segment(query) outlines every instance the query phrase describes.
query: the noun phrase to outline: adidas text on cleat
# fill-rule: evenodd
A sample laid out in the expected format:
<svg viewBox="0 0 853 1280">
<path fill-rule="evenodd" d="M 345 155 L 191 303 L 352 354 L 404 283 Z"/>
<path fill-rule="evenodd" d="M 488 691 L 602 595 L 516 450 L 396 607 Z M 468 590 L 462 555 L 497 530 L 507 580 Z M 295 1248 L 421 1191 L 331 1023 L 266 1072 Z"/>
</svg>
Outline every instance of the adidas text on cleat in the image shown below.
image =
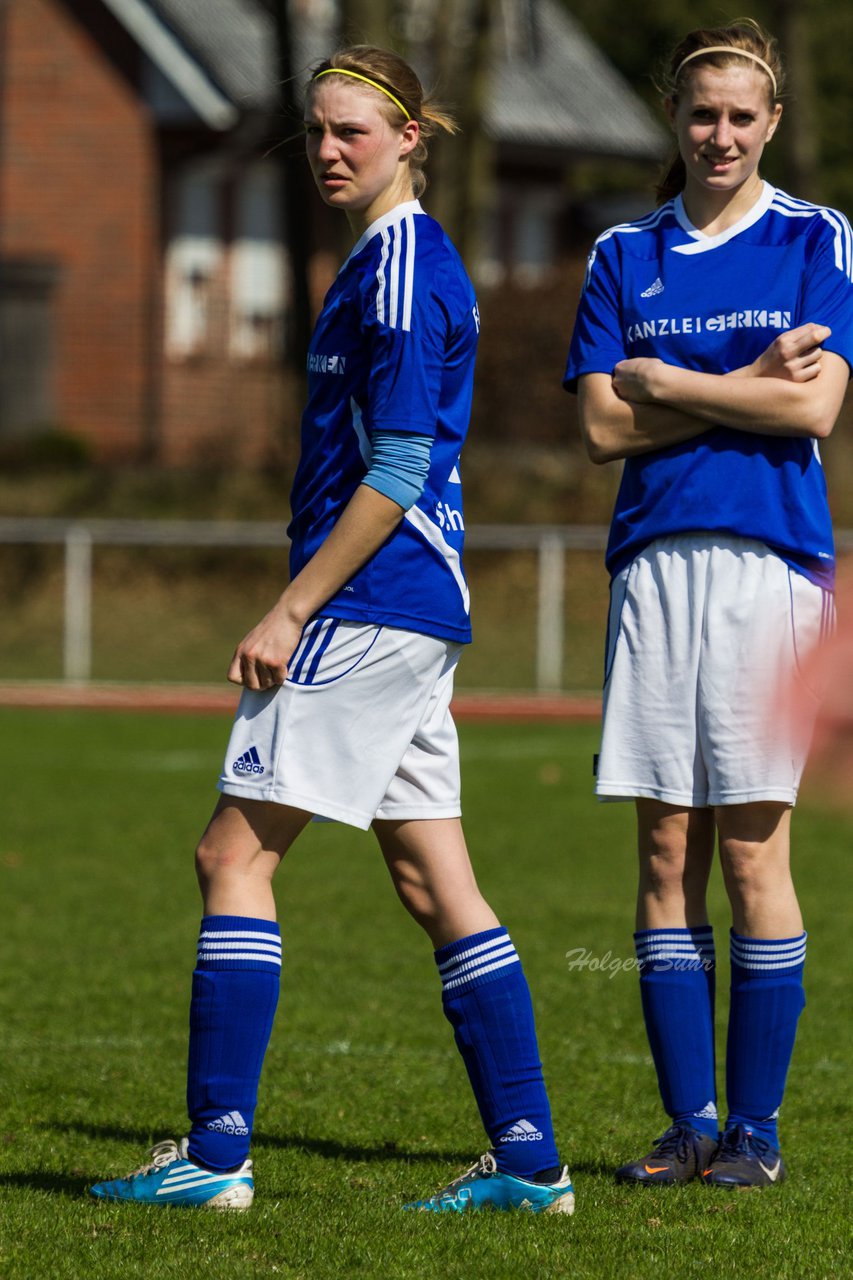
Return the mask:
<svg viewBox="0 0 853 1280">
<path fill-rule="evenodd" d="M 575 1198 L 568 1170 L 564 1168 L 560 1180 L 551 1184 L 537 1184 L 498 1171 L 494 1156 L 488 1151 L 473 1166 L 432 1197 L 407 1203 L 403 1209 L 431 1212 L 461 1212 L 485 1210 L 520 1210 L 533 1213 L 554 1213 L 573 1214 L 575 1205 Z"/>
<path fill-rule="evenodd" d="M 786 1170 L 779 1151 L 766 1140 L 755 1134 L 743 1125 L 737 1125 L 724 1134 L 715 1156 L 703 1173 L 703 1180 L 706 1184 L 735 1188 L 763 1187 L 782 1182 L 786 1176 Z"/>
<path fill-rule="evenodd" d="M 656 1142 L 652 1151 L 642 1159 L 622 1166 L 615 1173 L 616 1180 L 620 1182 L 632 1182 L 650 1185 L 656 1184 L 667 1185 L 688 1181 L 702 1176 L 717 1149 L 717 1140 L 686 1123 L 675 1123 Z"/>
<path fill-rule="evenodd" d="M 150 1150 L 151 1161 L 127 1177 L 96 1184 L 90 1188 L 90 1194 L 99 1199 L 129 1201 L 148 1204 L 206 1207 L 218 1209 L 245 1210 L 251 1206 L 254 1194 L 252 1161 L 247 1159 L 236 1171 L 229 1173 L 215 1173 L 199 1166 L 187 1158 L 187 1138 L 177 1144 L 171 1140 L 161 1141 Z"/>
</svg>

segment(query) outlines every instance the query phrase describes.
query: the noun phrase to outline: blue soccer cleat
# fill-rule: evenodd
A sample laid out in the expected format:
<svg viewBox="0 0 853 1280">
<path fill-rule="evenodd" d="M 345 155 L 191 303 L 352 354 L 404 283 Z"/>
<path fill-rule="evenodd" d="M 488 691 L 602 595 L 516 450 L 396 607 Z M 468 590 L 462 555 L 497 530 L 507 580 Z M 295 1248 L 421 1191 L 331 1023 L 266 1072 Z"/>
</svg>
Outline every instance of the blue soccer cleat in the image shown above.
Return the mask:
<svg viewBox="0 0 853 1280">
<path fill-rule="evenodd" d="M 204 1169 L 187 1158 L 187 1138 L 177 1144 L 172 1140 L 161 1141 L 150 1150 L 151 1161 L 126 1177 L 96 1184 L 90 1188 L 90 1194 L 98 1199 L 150 1204 L 244 1210 L 251 1206 L 254 1194 L 252 1161 L 248 1159 L 233 1173 L 217 1173 Z"/>
<path fill-rule="evenodd" d="M 786 1178 L 786 1169 L 778 1149 L 740 1123 L 725 1133 L 715 1156 L 703 1174 L 703 1180 L 706 1184 L 735 1188 L 771 1186 L 782 1181 Z"/>
<path fill-rule="evenodd" d="M 407 1203 L 403 1209 L 431 1212 L 456 1212 L 516 1209 L 533 1213 L 556 1213 L 573 1214 L 575 1205 L 574 1193 L 568 1170 L 564 1168 L 561 1178 L 553 1184 L 540 1184 L 524 1180 L 499 1171 L 493 1153 L 487 1152 L 469 1169 L 432 1197 Z"/>
</svg>

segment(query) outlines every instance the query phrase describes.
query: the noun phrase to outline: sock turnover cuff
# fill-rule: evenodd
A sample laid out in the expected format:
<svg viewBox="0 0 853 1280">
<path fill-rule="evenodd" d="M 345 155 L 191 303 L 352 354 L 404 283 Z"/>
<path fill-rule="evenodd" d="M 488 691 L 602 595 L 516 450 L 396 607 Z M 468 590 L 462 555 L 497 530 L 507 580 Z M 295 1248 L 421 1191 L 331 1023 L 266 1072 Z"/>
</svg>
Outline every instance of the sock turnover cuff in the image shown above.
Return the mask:
<svg viewBox="0 0 853 1280">
<path fill-rule="evenodd" d="M 642 972 L 652 967 L 659 972 L 668 969 L 679 970 L 709 969 L 715 966 L 715 950 L 712 927 L 707 925 L 693 927 L 652 929 L 635 932 L 633 936 L 636 955 Z"/>
<path fill-rule="evenodd" d="M 799 970 L 804 964 L 806 954 L 807 932 L 781 939 L 756 939 L 737 934 L 730 930 L 730 952 L 732 965 L 749 972 L 751 976 L 774 976 Z"/>
<path fill-rule="evenodd" d="M 510 967 L 520 965 L 520 960 L 506 928 L 498 927 L 461 938 L 436 950 L 435 959 L 442 983 L 443 995 L 450 996 L 501 978 Z"/>
<path fill-rule="evenodd" d="M 282 954 L 280 931 L 278 922 L 239 916 L 218 915 L 203 917 L 199 934 L 196 968 L 203 971 L 256 970 L 278 974 L 281 968 Z"/>
</svg>

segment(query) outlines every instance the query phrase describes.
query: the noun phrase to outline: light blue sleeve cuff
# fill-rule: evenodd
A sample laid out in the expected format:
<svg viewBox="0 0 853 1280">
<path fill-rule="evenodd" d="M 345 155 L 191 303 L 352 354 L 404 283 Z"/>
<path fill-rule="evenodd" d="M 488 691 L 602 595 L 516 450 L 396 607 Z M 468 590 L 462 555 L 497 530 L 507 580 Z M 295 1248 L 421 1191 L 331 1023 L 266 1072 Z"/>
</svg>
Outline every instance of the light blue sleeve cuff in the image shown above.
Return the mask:
<svg viewBox="0 0 853 1280">
<path fill-rule="evenodd" d="M 373 434 L 371 464 L 362 482 L 398 504 L 406 511 L 415 504 L 423 492 L 429 470 L 431 449 L 434 439 L 427 435 L 396 431 L 378 431 Z"/>
</svg>

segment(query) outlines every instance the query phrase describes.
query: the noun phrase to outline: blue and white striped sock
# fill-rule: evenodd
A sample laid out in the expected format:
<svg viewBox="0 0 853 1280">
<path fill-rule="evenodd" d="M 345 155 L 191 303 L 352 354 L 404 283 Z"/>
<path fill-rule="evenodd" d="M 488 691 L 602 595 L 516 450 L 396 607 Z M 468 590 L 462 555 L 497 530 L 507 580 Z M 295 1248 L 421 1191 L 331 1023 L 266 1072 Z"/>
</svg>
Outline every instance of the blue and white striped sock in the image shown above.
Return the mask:
<svg viewBox="0 0 853 1280">
<path fill-rule="evenodd" d="M 793 1050 L 799 1016 L 805 1004 L 803 978 L 807 933 L 786 939 L 753 939 L 732 932 L 730 936 L 731 954 L 731 994 L 726 1063 L 728 1114 L 726 1129 L 742 1124 L 778 1148 L 777 1118 Z"/>
<path fill-rule="evenodd" d="M 640 988 L 644 1019 L 664 1108 L 674 1121 L 687 1123 L 715 1138 L 718 1131 L 716 1096 L 714 1031 L 715 952 L 711 925 L 689 928 L 652 929 L 635 932 L 634 941 L 640 972 Z"/>
<path fill-rule="evenodd" d="M 261 1069 L 273 1023 L 279 992 L 281 964 L 281 938 L 276 922 L 236 916 L 208 916 L 202 920 L 190 1011 L 190 1038 L 186 1100 L 191 1123 L 188 1148 L 189 1158 L 214 1170 L 229 1169 L 242 1163 L 248 1155 Z"/>
<path fill-rule="evenodd" d="M 505 928 L 498 927 L 448 943 L 434 953 L 442 983 L 443 1008 L 454 1033 L 499 1170 L 527 1180 L 546 1170 L 560 1170 L 549 1105 L 543 1079 L 530 994 L 518 955 Z"/>
</svg>

